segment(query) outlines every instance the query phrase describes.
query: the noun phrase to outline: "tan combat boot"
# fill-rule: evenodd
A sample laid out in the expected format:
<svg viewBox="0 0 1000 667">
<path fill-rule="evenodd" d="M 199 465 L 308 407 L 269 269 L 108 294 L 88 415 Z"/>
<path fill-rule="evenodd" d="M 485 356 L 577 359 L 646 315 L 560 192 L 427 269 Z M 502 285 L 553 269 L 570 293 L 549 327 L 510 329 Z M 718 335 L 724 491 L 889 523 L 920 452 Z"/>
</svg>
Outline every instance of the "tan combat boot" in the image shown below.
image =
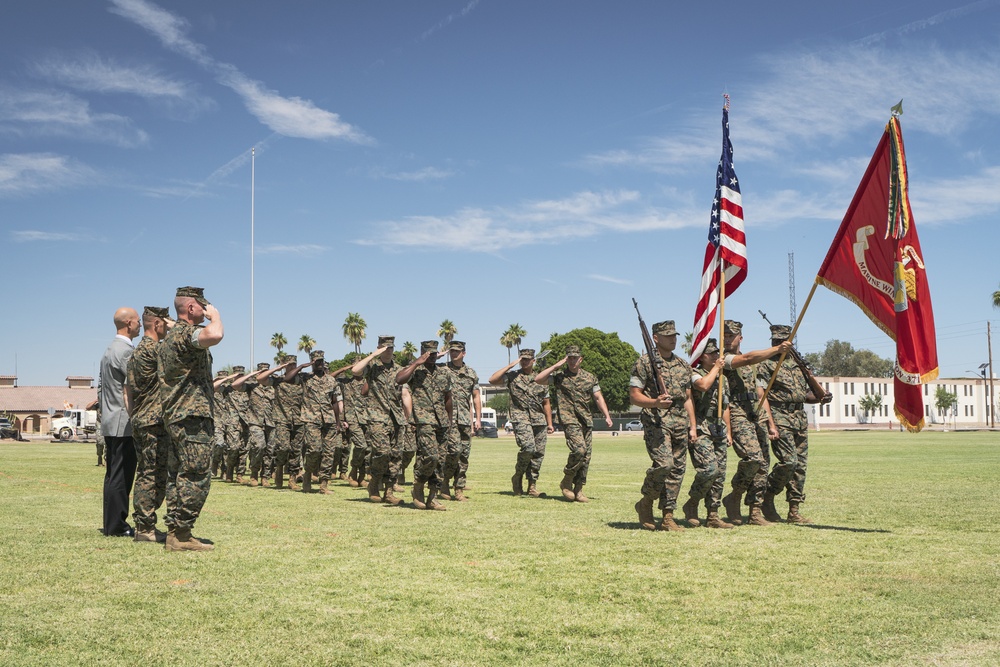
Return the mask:
<svg viewBox="0 0 1000 667">
<path fill-rule="evenodd" d="M 440 488 L 439 494 L 439 498 L 443 500 L 446 499 L 451 499 L 451 492 L 449 486 L 449 480 L 445 480 L 443 484 Z"/>
<path fill-rule="evenodd" d="M 380 485 L 376 479 L 373 477 L 369 479 L 367 490 L 368 488 L 369 501 L 376 503 L 382 503 L 382 498 L 380 494 Z"/>
<path fill-rule="evenodd" d="M 384 495 L 382 499 L 383 503 L 388 504 L 393 506 L 397 506 L 403 501 L 394 495 L 393 487 L 387 487 Z"/>
<path fill-rule="evenodd" d="M 303 493 L 312 493 L 312 487 L 313 477 L 310 470 L 303 470 L 301 489 Z"/>
<path fill-rule="evenodd" d="M 589 503 L 589 498 L 586 497 L 583 492 L 583 484 L 576 484 L 573 489 L 573 493 L 575 497 L 575 502 L 585 503 Z"/>
<path fill-rule="evenodd" d="M 573 487 L 573 479 L 574 475 L 571 473 L 565 473 L 564 476 L 559 485 L 562 494 L 565 499 L 572 502 L 576 500 L 576 496 Z"/>
<path fill-rule="evenodd" d="M 412 487 L 411 494 L 413 501 L 414 507 L 418 509 L 426 509 L 426 501 L 424 493 L 425 481 L 419 478 L 415 478 Z"/>
<path fill-rule="evenodd" d="M 652 531 L 656 529 L 654 518 L 652 513 L 653 497 L 644 495 L 634 506 L 638 516 L 641 528 Z"/>
<path fill-rule="evenodd" d="M 323 479 L 320 484 L 319 493 L 323 495 L 328 495 L 332 493 L 328 488 L 329 480 Z"/>
<path fill-rule="evenodd" d="M 282 489 L 284 484 L 284 467 L 281 465 L 276 465 L 274 473 L 274 485 L 276 489 Z"/>
<path fill-rule="evenodd" d="M 203 543 L 191 536 L 191 530 L 178 528 L 169 531 L 166 538 L 165 545 L 165 550 L 170 551 L 210 551 L 214 549 L 214 545 Z"/>
<path fill-rule="evenodd" d="M 722 498 L 722 502 L 727 514 L 727 519 L 735 525 L 742 525 L 741 500 L 744 492 L 734 489 L 731 493 Z"/>
<path fill-rule="evenodd" d="M 454 493 L 453 500 L 461 502 L 466 502 L 469 500 L 464 494 L 464 490 L 460 488 L 455 488 Z"/>
<path fill-rule="evenodd" d="M 763 496 L 761 507 L 764 518 L 768 521 L 773 523 L 777 523 L 781 520 L 780 516 L 776 510 L 774 503 L 774 494 L 765 492 Z"/>
<path fill-rule="evenodd" d="M 706 522 L 706 527 L 720 529 L 730 529 L 734 528 L 734 525 L 725 521 L 721 518 L 716 510 L 709 510 Z"/>
<path fill-rule="evenodd" d="M 673 510 L 663 510 L 663 519 L 657 530 L 675 532 L 684 532 L 686 529 L 675 522 L 673 515 Z"/>
<path fill-rule="evenodd" d="M 233 474 L 233 470 L 231 469 L 227 469 L 225 473 L 224 480 L 225 482 L 232 483 L 234 482 Z"/>
<path fill-rule="evenodd" d="M 426 506 L 427 510 L 446 511 L 446 507 L 438 501 L 439 493 L 438 487 L 431 485 L 429 487 L 429 491 Z"/>
<path fill-rule="evenodd" d="M 523 495 L 523 474 L 515 472 L 511 479 L 512 485 L 513 495 L 518 496 Z"/>
<path fill-rule="evenodd" d="M 262 474 L 260 480 L 260 485 L 263 487 L 270 487 L 271 485 L 271 478 Z"/>
<path fill-rule="evenodd" d="M 150 542 L 155 543 L 164 541 L 165 534 L 159 531 L 158 532 L 155 528 L 147 531 L 141 531 L 137 529 L 134 534 L 133 541 L 138 542 Z"/>
<path fill-rule="evenodd" d="M 698 518 L 698 507 L 699 503 L 697 498 L 691 496 L 688 500 L 682 507 L 685 519 L 690 527 L 697 527 L 702 524 Z"/>
<path fill-rule="evenodd" d="M 789 510 L 787 520 L 789 523 L 802 524 L 812 524 L 813 521 L 803 516 L 799 512 L 799 507 L 800 503 L 796 502 L 789 502 Z"/>
<path fill-rule="evenodd" d="M 530 497 L 539 497 L 543 494 L 538 491 L 535 483 L 530 483 L 527 493 Z"/>
<path fill-rule="evenodd" d="M 343 481 L 347 480 L 348 478 L 347 473 L 345 472 L 341 472 L 338 477 L 338 480 Z"/>
<path fill-rule="evenodd" d="M 289 490 L 294 492 L 299 490 L 299 486 L 296 480 L 296 476 L 289 471 L 288 478 L 288 486 Z"/>
<path fill-rule="evenodd" d="M 748 520 L 748 525 L 763 526 L 773 526 L 774 524 L 766 519 L 760 505 L 758 504 L 750 506 L 750 514 Z"/>
<path fill-rule="evenodd" d="M 247 485 L 251 487 L 255 487 L 259 486 L 259 481 L 257 477 L 255 476 L 251 476 L 251 477 L 247 483 Z"/>
<path fill-rule="evenodd" d="M 355 488 L 359 487 L 361 483 L 358 478 L 358 468 L 353 468 L 348 476 L 348 482 L 351 487 Z"/>
</svg>

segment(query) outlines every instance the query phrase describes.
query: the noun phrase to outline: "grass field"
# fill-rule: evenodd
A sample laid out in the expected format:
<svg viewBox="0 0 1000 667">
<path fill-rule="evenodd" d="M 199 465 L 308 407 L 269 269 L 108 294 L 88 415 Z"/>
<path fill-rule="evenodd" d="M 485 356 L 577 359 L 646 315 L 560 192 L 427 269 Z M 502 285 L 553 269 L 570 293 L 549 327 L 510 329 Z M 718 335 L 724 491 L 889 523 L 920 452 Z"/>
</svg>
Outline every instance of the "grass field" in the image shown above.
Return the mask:
<svg viewBox="0 0 1000 667">
<path fill-rule="evenodd" d="M 549 499 L 513 498 L 508 489 L 516 450 L 512 438 L 474 441 L 468 504 L 448 502 L 448 513 L 370 505 L 361 492 L 338 482 L 331 497 L 215 483 L 194 533 L 217 544 L 214 553 L 167 553 L 159 546 L 99 535 L 103 469 L 93 466 L 93 444 L 3 443 L 0 449 L 0 665 L 277 665 L 528 665 L 1000 665 L 1000 441 L 991 433 L 822 432 L 812 435 L 806 513 L 816 525 L 689 530 L 682 534 L 640 531 L 633 508 L 648 460 L 640 437 L 597 438 L 586 505 L 564 502 L 557 492 L 566 450 L 561 437 L 552 437 L 540 481 Z"/>
</svg>

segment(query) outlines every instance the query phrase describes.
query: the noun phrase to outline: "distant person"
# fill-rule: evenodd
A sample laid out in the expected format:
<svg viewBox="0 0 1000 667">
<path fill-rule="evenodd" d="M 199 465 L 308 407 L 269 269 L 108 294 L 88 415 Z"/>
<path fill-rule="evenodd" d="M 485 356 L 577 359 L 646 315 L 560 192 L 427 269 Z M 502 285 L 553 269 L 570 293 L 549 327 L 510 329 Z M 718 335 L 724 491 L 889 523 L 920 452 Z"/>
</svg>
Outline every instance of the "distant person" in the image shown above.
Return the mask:
<svg viewBox="0 0 1000 667">
<path fill-rule="evenodd" d="M 212 358 L 209 348 L 222 341 L 224 333 L 221 317 L 217 309 L 205 299 L 202 288 L 182 287 L 177 290 L 174 303 L 177 314 L 177 322 L 157 348 L 158 373 L 164 424 L 170 439 L 168 458 L 166 523 L 168 530 L 165 547 L 169 551 L 206 551 L 215 548 L 192 537 L 192 530 L 208 496 L 211 483 L 211 457 L 214 438 Z M 205 327 L 198 326 L 207 319 L 210 323 Z"/>
<path fill-rule="evenodd" d="M 394 489 L 401 467 L 400 435 L 406 421 L 403 410 L 400 387 L 395 380 L 397 374 L 402 368 L 393 357 L 395 336 L 381 335 L 378 339 L 377 348 L 373 353 L 357 361 L 352 368 L 352 375 L 364 378 L 368 387 L 368 443 L 371 449 L 370 478 L 368 487 L 369 501 L 399 505 L 402 500 L 394 495 Z"/>
<path fill-rule="evenodd" d="M 511 480 L 513 495 L 518 496 L 524 495 L 523 480 L 528 479 L 528 496 L 537 497 L 543 495 L 536 489 L 547 442 L 547 435 L 554 432 L 548 389 L 534 382 L 535 350 L 527 348 L 519 350 L 519 358 L 492 374 L 488 381 L 495 386 L 506 386 L 510 397 L 510 419 L 514 425 L 514 434 L 519 448 L 514 474 Z"/>
<path fill-rule="evenodd" d="M 442 497 L 449 497 L 456 501 L 466 501 L 465 491 L 467 484 L 467 474 L 471 450 L 471 436 L 481 428 L 482 408 L 478 375 L 464 360 L 466 353 L 466 342 L 453 340 L 449 344 L 449 361 L 443 366 L 452 374 L 453 386 L 454 421 L 449 428 L 449 441 L 443 471 L 443 478 L 441 490 Z M 449 485 L 453 482 L 454 493 L 449 493 Z"/>
<path fill-rule="evenodd" d="M 133 492 L 135 542 L 155 542 L 163 540 L 164 535 L 156 530 L 156 510 L 162 506 L 166 493 L 168 438 L 163 425 L 157 368 L 157 347 L 166 334 L 169 321 L 168 308 L 146 306 L 142 315 L 143 337 L 129 360 L 127 389 L 137 457 L 137 472 Z"/>
<path fill-rule="evenodd" d="M 716 338 L 709 338 L 700 357 L 698 366 L 693 369 L 692 382 L 692 392 L 698 429 L 698 438 L 690 443 L 689 451 L 696 474 L 689 491 L 689 499 L 682 507 L 687 523 L 692 526 L 702 525 L 697 517 L 699 501 L 704 498 L 707 511 L 706 527 L 716 529 L 732 529 L 734 524 L 724 521 L 718 513 L 724 488 L 729 440 L 728 422 L 730 417 L 728 384 L 722 372 L 724 365 Z M 719 404 L 721 400 L 722 406 L 722 416 L 720 417 Z"/>
<path fill-rule="evenodd" d="M 593 418 L 590 405 L 593 399 L 604 418 L 609 429 L 613 424 L 609 411 L 596 376 L 582 368 L 582 355 L 578 345 L 567 345 L 564 358 L 535 375 L 535 383 L 542 385 L 550 384 L 554 388 L 557 401 L 558 420 L 564 430 L 569 454 L 560 488 L 565 499 L 583 503 L 590 502 L 583 492 L 589 469 L 592 453 Z"/>
<path fill-rule="evenodd" d="M 96 467 L 104 467 L 105 440 L 102 432 L 102 428 L 100 404 L 100 383 L 98 386 L 98 397 L 92 402 L 86 406 L 86 410 L 96 410 L 95 431 L 95 436 L 97 460 Z"/>
<path fill-rule="evenodd" d="M 103 531 L 106 536 L 134 537 L 134 530 L 127 522 L 129 506 L 129 494 L 133 483 L 136 467 L 136 457 L 125 387 L 128 363 L 134 351 L 131 342 L 139 333 L 139 317 L 135 309 L 124 307 L 116 311 L 113 319 L 116 329 L 116 335 L 102 357 L 100 368 L 99 408 L 102 414 L 102 432 L 104 436 L 107 466 L 105 475 L 103 495 Z"/>
</svg>

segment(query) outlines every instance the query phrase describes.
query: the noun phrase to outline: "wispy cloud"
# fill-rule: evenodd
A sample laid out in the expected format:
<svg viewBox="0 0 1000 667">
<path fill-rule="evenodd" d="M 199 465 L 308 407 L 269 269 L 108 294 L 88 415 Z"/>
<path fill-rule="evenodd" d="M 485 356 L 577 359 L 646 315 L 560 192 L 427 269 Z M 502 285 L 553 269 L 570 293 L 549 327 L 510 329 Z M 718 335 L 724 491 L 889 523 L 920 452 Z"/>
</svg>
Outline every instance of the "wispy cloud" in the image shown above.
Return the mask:
<svg viewBox="0 0 1000 667">
<path fill-rule="evenodd" d="M 869 45 L 885 41 L 889 37 L 905 35 L 927 29 L 948 21 L 965 16 L 971 13 L 993 7 L 997 5 L 997 0 L 982 0 L 960 7 L 944 11 L 927 18 L 914 21 L 893 29 L 873 34 L 856 41 L 860 45 Z"/>
<path fill-rule="evenodd" d="M 472 0 L 461 10 L 450 14 L 433 26 L 422 33 L 419 39 L 422 41 L 427 39 L 436 32 L 446 27 L 456 20 L 468 16 L 476 7 L 481 0 Z"/>
<path fill-rule="evenodd" d="M 637 169 L 661 173 L 677 173 L 685 170 L 693 163 L 703 163 L 707 160 L 717 159 L 721 151 L 721 139 L 717 137 L 714 141 L 709 133 L 707 126 L 698 131 L 670 137 L 651 137 L 641 142 L 636 149 L 618 149 L 586 155 L 576 164 L 583 167 L 612 167 Z"/>
<path fill-rule="evenodd" d="M 30 153 L 28 154 L 0 154 L 0 197 L 15 197 L 82 185 L 96 180 L 96 171 L 65 156 L 46 153 Z"/>
<path fill-rule="evenodd" d="M 434 167 L 426 167 L 412 171 L 403 171 L 393 172 L 387 171 L 381 168 L 377 168 L 370 170 L 370 177 L 377 179 L 384 179 L 409 182 L 421 182 L 447 179 L 454 175 L 454 171 L 441 169 Z"/>
<path fill-rule="evenodd" d="M 260 255 L 276 254 L 291 255 L 296 255 L 306 257 L 312 257 L 326 252 L 330 249 L 325 246 L 313 244 L 273 244 L 269 245 L 259 246 L 255 248 L 255 254 Z"/>
<path fill-rule="evenodd" d="M 632 285 L 634 281 L 612 277 L 599 274 L 591 274 L 587 277 L 593 280 L 615 284 L 620 285 Z"/>
<path fill-rule="evenodd" d="M 929 224 L 946 223 L 977 218 L 992 219 L 1000 203 L 1000 190 L 995 186 L 1000 179 L 1000 167 L 989 167 L 977 173 L 963 177 L 943 179 L 921 183 L 918 192 L 911 191 L 911 204 L 918 224 Z"/>
<path fill-rule="evenodd" d="M 31 64 L 30 69 L 34 75 L 74 89 L 91 92 L 132 94 L 149 99 L 175 98 L 184 100 L 191 99 L 194 95 L 191 85 L 165 76 L 149 65 L 124 65 L 91 52 L 85 52 L 71 57 L 52 55 Z"/>
<path fill-rule="evenodd" d="M 360 244 L 397 250 L 414 249 L 478 251 L 488 253 L 530 245 L 560 243 L 614 232 L 623 233 L 679 228 L 704 224 L 704 212 L 686 211 L 663 212 L 646 205 L 637 191 L 581 192 L 565 199 L 534 201 L 511 208 L 464 208 L 449 216 L 410 216 L 400 220 L 377 223 L 375 235 L 355 241 Z M 493 239 L 489 244 L 483 239 Z"/>
<path fill-rule="evenodd" d="M 187 58 L 213 74 L 217 82 L 231 89 L 241 97 L 248 111 L 270 129 L 285 136 L 309 139 L 340 139 L 357 143 L 371 143 L 372 139 L 359 129 L 341 120 L 338 114 L 320 108 L 310 101 L 297 97 L 285 97 L 270 89 L 266 85 L 247 76 L 233 65 L 218 61 L 210 55 L 205 47 L 187 36 L 189 25 L 185 20 L 146 0 L 113 0 L 110 11 L 138 25 L 153 34 L 166 48 Z"/>
<path fill-rule="evenodd" d="M 53 242 L 76 241 L 83 238 L 80 234 L 68 233 L 48 232 L 36 230 L 20 230 L 11 232 L 11 237 L 14 242 Z"/>
<path fill-rule="evenodd" d="M 148 135 L 142 130 L 134 128 L 130 119 L 116 114 L 94 112 L 87 101 L 69 93 L 43 90 L 33 91 L 12 89 L 0 87 L 0 132 L 23 136 L 59 136 L 85 140 L 109 142 L 124 147 L 144 146 L 148 141 Z"/>
</svg>

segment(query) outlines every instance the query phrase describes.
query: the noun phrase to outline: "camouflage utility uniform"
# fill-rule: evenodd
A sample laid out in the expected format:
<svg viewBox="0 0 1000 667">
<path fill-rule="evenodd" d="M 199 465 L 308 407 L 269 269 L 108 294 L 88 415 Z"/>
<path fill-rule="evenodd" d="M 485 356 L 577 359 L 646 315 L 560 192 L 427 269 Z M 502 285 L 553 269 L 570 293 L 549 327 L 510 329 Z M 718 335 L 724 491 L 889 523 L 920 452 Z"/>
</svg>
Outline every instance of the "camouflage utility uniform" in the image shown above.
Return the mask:
<svg viewBox="0 0 1000 667">
<path fill-rule="evenodd" d="M 771 443 L 776 462 L 767 478 L 767 494 L 778 495 L 784 488 L 788 503 L 801 503 L 805 501 L 804 489 L 808 454 L 808 425 L 804 404 L 810 394 L 810 389 L 802 372 L 792 360 L 784 359 L 768 396 L 768 400 L 779 437 Z M 777 364 L 777 357 L 759 363 L 757 373 L 758 381 L 766 387 Z"/>
<path fill-rule="evenodd" d="M 211 483 L 210 463 L 212 442 L 214 438 L 213 407 L 212 356 L 209 350 L 200 346 L 198 338 L 202 328 L 179 320 L 157 347 L 157 368 L 164 423 L 170 440 L 168 458 L 166 499 L 168 508 L 165 521 L 170 530 L 190 530 L 200 514 L 208 495 Z"/>
<path fill-rule="evenodd" d="M 519 480 L 526 476 L 530 487 L 536 486 L 538 480 L 547 442 L 547 431 L 548 423 L 545 412 L 545 403 L 549 397 L 548 389 L 534 382 L 535 373 L 512 369 L 503 376 L 510 396 L 510 420 L 514 426 L 514 433 L 519 450 L 517 457 L 514 476 L 517 481 L 515 487 L 519 486 Z"/>
<path fill-rule="evenodd" d="M 371 476 L 370 495 L 377 495 L 383 489 L 392 490 L 401 469 L 400 432 L 405 422 L 400 396 L 400 388 L 394 380 L 401 367 L 393 360 L 385 364 L 378 358 L 374 358 L 366 367 L 364 376 L 369 386 L 368 414 L 369 434 L 368 443 L 371 449 Z"/>
<path fill-rule="evenodd" d="M 333 405 L 336 383 L 332 375 L 324 369 L 324 373 L 298 373 L 298 378 L 303 387 L 303 394 L 300 418 L 303 425 L 304 454 L 303 459 L 304 471 L 302 476 L 317 474 L 322 482 L 329 479 L 329 469 L 323 470 L 323 462 L 331 463 L 337 428 L 336 416 Z"/>
<path fill-rule="evenodd" d="M 412 397 L 412 420 L 417 449 L 414 467 L 414 485 L 429 484 L 431 499 L 435 496 L 441 484 L 439 469 L 442 465 L 447 447 L 447 431 L 450 420 L 445 401 L 451 399 L 452 383 L 451 373 L 436 365 L 428 366 L 422 365 L 414 369 L 407 383 Z"/>
<path fill-rule="evenodd" d="M 565 483 L 581 487 L 586 484 L 592 453 L 593 418 L 590 405 L 592 398 L 601 391 L 597 378 L 590 372 L 581 368 L 576 374 L 572 374 L 567 367 L 556 369 L 549 377 L 549 382 L 554 388 L 558 421 L 564 429 L 566 442 L 569 452 L 567 463 L 564 469 Z"/>
<path fill-rule="evenodd" d="M 740 459 L 731 483 L 734 492 L 738 495 L 745 493 L 745 504 L 752 507 L 761 504 L 767 481 L 767 465 L 761 444 L 761 433 L 763 429 L 763 443 L 767 444 L 766 425 L 762 426 L 760 421 L 766 419 L 766 415 L 757 411 L 758 398 L 755 366 L 746 366 L 734 369 L 730 365 L 734 354 L 725 354 L 726 368 L 724 373 L 730 392 L 730 422 L 734 451 Z"/>
<path fill-rule="evenodd" d="M 448 446 L 443 469 L 443 482 L 445 489 L 454 479 L 454 490 L 464 490 L 466 486 L 473 430 L 472 398 L 474 393 L 478 392 L 479 378 L 476 372 L 465 362 L 460 368 L 449 362 L 442 367 L 452 374 L 452 391 L 454 411 L 454 419 L 448 430 Z"/>
<path fill-rule="evenodd" d="M 300 417 L 302 405 L 303 388 L 297 374 L 287 381 L 283 376 L 272 376 L 275 394 L 274 406 L 272 416 L 274 423 L 273 441 L 274 451 L 275 483 L 283 483 L 284 473 L 288 474 L 289 479 L 293 479 L 300 469 L 301 451 L 301 436 Z M 280 472 L 281 480 L 277 477 Z"/>
<path fill-rule="evenodd" d="M 695 500 L 705 499 L 705 507 L 710 513 L 718 511 L 723 493 L 726 469 L 728 442 L 726 425 L 719 415 L 720 378 L 724 411 L 729 405 L 728 385 L 723 374 L 705 393 L 692 388 L 692 393 L 698 430 L 698 439 L 690 445 L 691 460 L 697 472 L 688 495 Z M 693 369 L 693 378 L 703 378 L 709 374 L 708 370 L 698 367 Z"/>
<path fill-rule="evenodd" d="M 368 420 L 367 411 L 367 397 L 362 395 L 364 381 L 363 377 L 355 377 L 348 372 L 337 377 L 337 381 L 343 398 L 344 412 L 342 419 L 348 425 L 342 435 L 345 440 L 352 448 L 350 467 L 350 479 L 354 482 L 361 483 L 367 471 L 367 465 L 366 460 L 369 454 L 369 448 L 365 435 Z"/>
<path fill-rule="evenodd" d="M 248 381 L 237 387 L 231 387 L 229 394 L 229 402 L 235 426 L 236 436 L 227 453 L 226 462 L 228 475 L 236 475 L 238 481 L 242 482 L 247 470 L 247 461 L 250 445 L 251 426 L 254 419 L 251 413 L 250 398 L 250 387 Z"/>
<path fill-rule="evenodd" d="M 167 477 L 168 439 L 163 423 L 157 371 L 157 352 L 158 342 L 149 336 L 144 336 L 128 362 L 127 381 L 132 393 L 131 418 L 137 458 L 137 464 L 133 492 L 133 500 L 135 529 L 137 533 L 153 532 L 157 522 L 156 511 L 164 502 L 166 495 Z"/>
</svg>

